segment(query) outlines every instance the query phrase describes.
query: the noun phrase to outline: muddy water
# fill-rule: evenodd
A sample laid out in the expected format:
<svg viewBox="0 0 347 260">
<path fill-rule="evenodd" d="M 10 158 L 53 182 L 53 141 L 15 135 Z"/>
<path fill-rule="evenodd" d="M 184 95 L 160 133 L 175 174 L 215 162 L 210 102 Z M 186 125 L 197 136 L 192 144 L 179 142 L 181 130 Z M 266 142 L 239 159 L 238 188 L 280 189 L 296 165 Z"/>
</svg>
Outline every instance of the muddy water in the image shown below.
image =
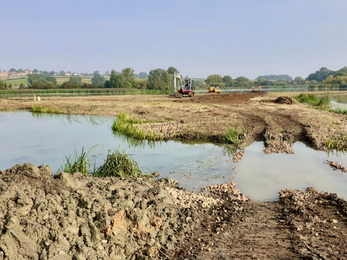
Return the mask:
<svg viewBox="0 0 347 260">
<path fill-rule="evenodd" d="M 89 155 L 96 155 L 95 166 L 100 166 L 109 150 L 119 149 L 131 154 L 145 172 L 161 171 L 161 177 L 169 177 L 178 181 L 180 185 L 188 189 L 197 191 L 202 187 L 214 184 L 235 181 L 242 192 L 255 201 L 276 200 L 281 189 L 304 189 L 309 186 L 325 191 L 334 192 L 347 199 L 347 174 L 334 171 L 324 162 L 328 159 L 347 166 L 347 156 L 330 154 L 315 151 L 307 147 L 302 143 L 293 144 L 295 155 L 279 154 L 264 155 L 262 142 L 256 142 L 245 149 L 245 155 L 239 163 L 232 163 L 231 155 L 224 147 L 209 143 L 197 144 L 170 141 L 150 145 L 145 143 L 137 146 L 130 145 L 124 137 L 116 136 L 112 133 L 111 126 L 114 120 L 113 118 L 83 116 L 49 115 L 37 115 L 27 112 L 2 112 L 0 116 L 0 141 L 1 145 L 0 154 L 0 170 L 9 168 L 18 163 L 30 162 L 37 165 L 44 164 L 50 165 L 55 173 L 64 163 L 64 157 L 72 155 L 76 152 L 80 153 L 83 146 L 87 150 L 94 146 Z"/>
</svg>

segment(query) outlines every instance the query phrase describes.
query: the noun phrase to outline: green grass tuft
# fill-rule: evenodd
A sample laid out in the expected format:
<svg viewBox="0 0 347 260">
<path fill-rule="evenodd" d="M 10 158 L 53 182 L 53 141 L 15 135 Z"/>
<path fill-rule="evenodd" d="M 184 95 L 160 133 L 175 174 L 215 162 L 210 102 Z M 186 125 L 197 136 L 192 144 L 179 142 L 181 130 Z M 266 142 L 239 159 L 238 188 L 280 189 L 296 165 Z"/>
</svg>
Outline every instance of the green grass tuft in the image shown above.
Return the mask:
<svg viewBox="0 0 347 260">
<path fill-rule="evenodd" d="M 76 150 L 75 153 L 74 159 L 71 158 L 71 156 L 67 157 L 65 155 L 66 162 L 64 166 L 63 167 L 62 165 L 60 170 L 64 172 L 71 173 L 79 172 L 83 174 L 89 175 L 90 173 L 90 166 L 91 158 L 92 158 L 89 154 L 91 151 L 95 146 L 94 145 L 87 153 L 84 149 L 84 146 L 82 149 L 81 154 L 78 154 Z"/>
<path fill-rule="evenodd" d="M 133 161 L 133 158 L 129 155 L 116 150 L 112 153 L 109 152 L 105 161 L 103 165 L 98 168 L 92 175 L 98 177 L 109 177 L 113 176 L 122 177 L 132 177 L 136 178 L 142 176 L 150 176 L 143 173 L 139 166 L 137 162 Z"/>
<path fill-rule="evenodd" d="M 242 142 L 242 139 L 244 135 L 244 133 L 239 133 L 236 125 L 234 128 L 230 128 L 226 130 L 225 130 L 224 134 L 222 138 L 223 142 L 227 144 L 238 144 Z"/>
</svg>

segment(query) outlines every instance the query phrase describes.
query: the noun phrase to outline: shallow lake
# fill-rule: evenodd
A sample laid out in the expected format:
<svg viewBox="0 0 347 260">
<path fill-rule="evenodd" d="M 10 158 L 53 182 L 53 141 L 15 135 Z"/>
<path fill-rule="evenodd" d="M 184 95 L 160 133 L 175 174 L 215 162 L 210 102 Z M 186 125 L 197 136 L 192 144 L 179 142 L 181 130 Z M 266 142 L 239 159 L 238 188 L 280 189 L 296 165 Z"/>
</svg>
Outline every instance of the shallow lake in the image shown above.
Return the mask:
<svg viewBox="0 0 347 260">
<path fill-rule="evenodd" d="M 65 163 L 65 157 L 73 156 L 75 152 L 80 153 L 83 147 L 87 151 L 91 148 L 90 155 L 96 155 L 95 166 L 101 166 L 109 150 L 123 150 L 134 158 L 145 172 L 161 171 L 161 177 L 169 177 L 178 181 L 182 187 L 197 191 L 202 187 L 214 184 L 235 181 L 241 191 L 252 199 L 257 201 L 274 200 L 278 197 L 278 192 L 282 189 L 304 189 L 309 186 L 325 191 L 337 193 L 341 197 L 347 198 L 347 174 L 332 170 L 325 162 L 331 160 L 347 166 L 347 156 L 343 154 L 327 154 L 310 148 L 299 142 L 294 144 L 295 155 L 279 154 L 264 155 L 262 142 L 256 142 L 245 149 L 245 155 L 239 163 L 232 163 L 232 156 L 225 147 L 209 143 L 188 143 L 172 141 L 149 144 L 145 142 L 139 145 L 131 145 L 124 137 L 114 135 L 111 129 L 114 118 L 68 115 L 35 114 L 28 112 L 0 112 L 1 143 L 0 156 L 0 169 L 4 170 L 17 164 L 29 162 L 38 165 L 45 164 L 50 165 L 55 173 Z"/>
</svg>

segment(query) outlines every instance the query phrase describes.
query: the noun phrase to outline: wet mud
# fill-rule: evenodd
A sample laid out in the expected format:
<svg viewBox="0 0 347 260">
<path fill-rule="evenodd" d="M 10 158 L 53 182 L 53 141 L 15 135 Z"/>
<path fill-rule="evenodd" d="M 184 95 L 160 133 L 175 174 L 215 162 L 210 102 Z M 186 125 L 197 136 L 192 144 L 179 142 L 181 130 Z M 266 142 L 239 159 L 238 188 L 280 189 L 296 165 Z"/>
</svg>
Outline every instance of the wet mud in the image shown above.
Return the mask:
<svg viewBox="0 0 347 260">
<path fill-rule="evenodd" d="M 129 179 L 121 178 L 93 178 L 77 173 L 72 175 L 64 173 L 53 175 L 49 166 L 25 164 L 15 166 L 5 171 L 0 171 L 0 259 L 343 259 L 347 256 L 346 239 L 347 202 L 333 194 L 320 192 L 310 187 L 306 192 L 285 190 L 280 193 L 279 200 L 274 202 L 253 202 L 237 190 L 235 182 L 205 187 L 200 193 L 189 192 L 178 187 L 176 182 L 170 179 L 156 180 L 152 178 Z"/>
</svg>

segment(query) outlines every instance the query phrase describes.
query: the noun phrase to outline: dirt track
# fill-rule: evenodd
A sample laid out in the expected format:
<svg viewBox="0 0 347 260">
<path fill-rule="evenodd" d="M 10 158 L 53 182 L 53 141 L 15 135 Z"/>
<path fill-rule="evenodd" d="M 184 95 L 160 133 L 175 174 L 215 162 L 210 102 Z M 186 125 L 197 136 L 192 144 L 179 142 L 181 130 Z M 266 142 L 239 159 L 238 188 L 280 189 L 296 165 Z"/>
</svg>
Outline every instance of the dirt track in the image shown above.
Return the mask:
<svg viewBox="0 0 347 260">
<path fill-rule="evenodd" d="M 335 195 L 317 191 L 311 188 L 306 191 L 282 191 L 277 202 L 251 202 L 236 190 L 233 184 L 209 188 L 210 196 L 186 192 L 176 188 L 172 181 L 132 180 L 109 178 L 102 179 L 85 177 L 78 174 L 53 176 L 47 167 L 36 168 L 29 165 L 15 167 L 0 174 L 0 259 L 200 259 L 346 259 L 347 209 L 346 202 Z M 158 121 L 143 128 L 163 132 L 168 131 L 168 125 L 174 125 L 182 138 L 193 139 L 198 136 L 210 140 L 215 140 L 228 128 L 237 126 L 245 131 L 244 146 L 256 140 L 264 140 L 268 146 L 265 152 L 291 152 L 291 142 L 304 139 L 318 149 L 326 149 L 326 140 L 345 136 L 347 125 L 346 116 L 313 109 L 295 102 L 275 103 L 276 98 L 280 95 L 255 92 L 234 94 L 197 95 L 193 98 L 172 99 L 162 96 L 133 96 L 45 98 L 39 104 L 25 98 L 0 100 L 0 110 L 25 109 L 39 105 L 59 110 L 65 113 L 115 116 L 124 111 L 133 116 Z"/>
</svg>

